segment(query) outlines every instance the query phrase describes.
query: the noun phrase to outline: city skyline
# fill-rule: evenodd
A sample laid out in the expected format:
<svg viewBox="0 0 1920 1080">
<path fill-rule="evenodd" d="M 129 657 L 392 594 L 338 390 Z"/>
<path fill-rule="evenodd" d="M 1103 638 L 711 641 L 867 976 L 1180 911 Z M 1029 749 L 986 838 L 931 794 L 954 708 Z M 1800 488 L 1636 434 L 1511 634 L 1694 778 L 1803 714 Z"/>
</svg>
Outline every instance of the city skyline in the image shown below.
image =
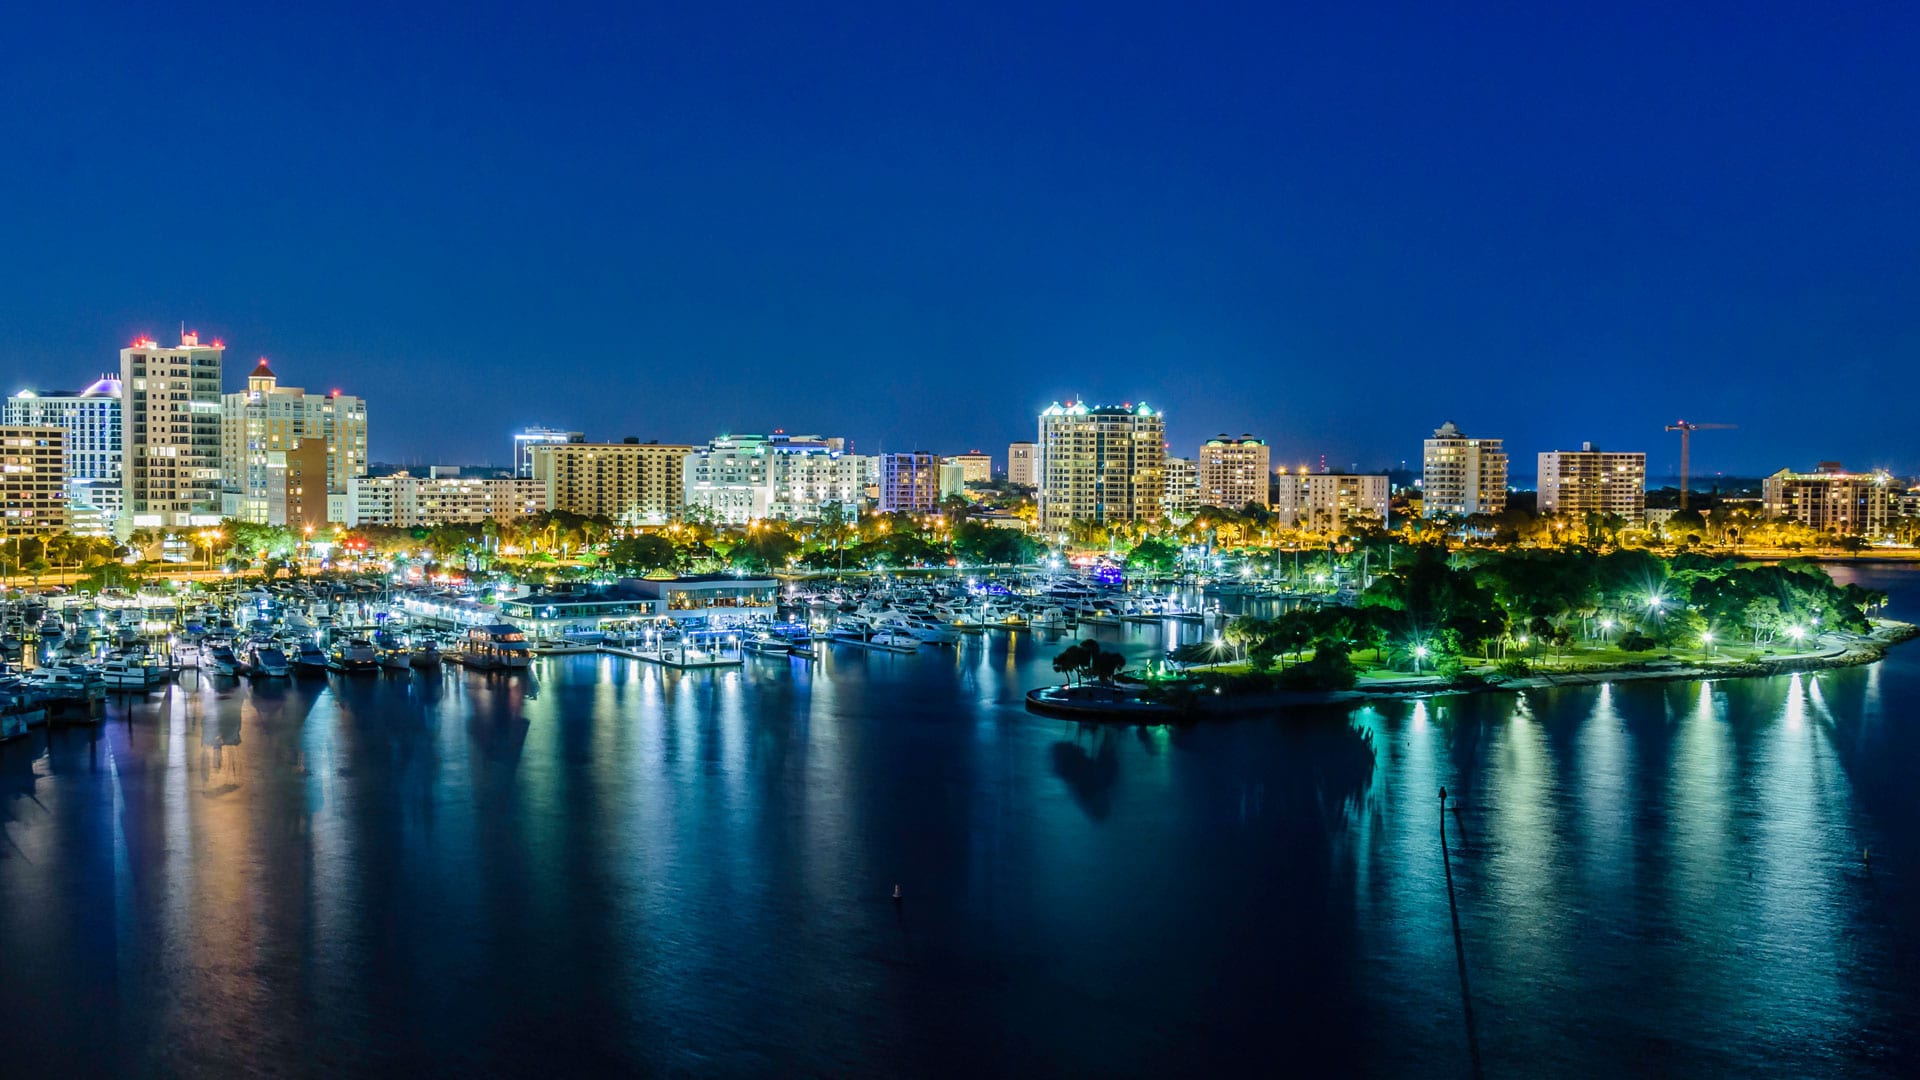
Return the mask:
<svg viewBox="0 0 1920 1080">
<path fill-rule="evenodd" d="M 1677 466 L 1674 420 L 1740 424 L 1696 446 L 1697 472 L 1752 474 L 1829 459 L 1911 475 L 1920 465 L 1897 417 L 1865 409 L 1796 410 L 1810 381 L 1870 381 L 1911 356 L 1917 223 L 1901 208 L 1916 179 L 1915 88 L 1904 63 L 1912 11 L 1789 12 L 1726 23 L 1702 14 L 1625 9 L 1587 15 L 1226 11 L 1198 17 L 1121 8 L 1098 19 L 1034 12 L 888 12 L 884 18 L 610 13 L 581 22 L 472 20 L 463 39 L 429 37 L 399 66 L 377 44 L 406 18 L 374 8 L 330 22 L 279 12 L 129 13 L 108 23 L 56 8 L 21 13 L 26 49 L 1 75 L 17 137 L 42 163 L 0 181 L 13 206 L 0 350 L 5 387 L 81 385 L 135 335 L 168 336 L 177 321 L 377 403 L 432 386 L 448 403 L 373 434 L 380 460 L 498 460 L 500 439 L 529 423 L 674 441 L 779 427 L 845 432 L 871 451 L 984 449 L 1031 436 L 1029 417 L 1052 400 L 1155 401 L 1181 454 L 1220 430 L 1264 437 L 1279 461 L 1411 466 L 1417 434 L 1449 419 L 1528 453 L 1584 443 L 1644 452 L 1656 478 Z M 473 58 L 497 52 L 533 60 L 511 80 Z M 191 160 L 196 182 L 155 181 L 175 154 Z"/>
</svg>

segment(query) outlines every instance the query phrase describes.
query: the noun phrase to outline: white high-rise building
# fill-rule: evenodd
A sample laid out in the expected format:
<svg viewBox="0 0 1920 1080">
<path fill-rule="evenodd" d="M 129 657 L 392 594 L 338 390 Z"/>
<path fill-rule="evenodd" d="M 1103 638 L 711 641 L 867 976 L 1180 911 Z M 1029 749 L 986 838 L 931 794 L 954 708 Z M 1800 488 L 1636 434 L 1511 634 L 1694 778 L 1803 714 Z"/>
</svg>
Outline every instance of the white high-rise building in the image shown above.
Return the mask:
<svg viewBox="0 0 1920 1080">
<path fill-rule="evenodd" d="M 1247 434 L 1234 438 L 1222 433 L 1200 446 L 1198 462 L 1199 501 L 1204 505 L 1237 511 L 1249 504 L 1267 506 L 1269 502 L 1270 449 L 1264 441 Z"/>
<path fill-rule="evenodd" d="M 1198 466 L 1194 459 L 1171 457 L 1165 459 L 1163 469 L 1164 484 L 1163 507 L 1167 516 L 1180 515 L 1185 516 L 1193 514 L 1200 504 L 1200 486 Z"/>
<path fill-rule="evenodd" d="M 1645 452 L 1607 452 L 1595 450 L 1592 443 L 1584 443 L 1580 451 L 1541 451 L 1537 457 L 1538 509 L 1543 514 L 1565 514 L 1583 518 L 1588 513 L 1617 514 L 1633 525 L 1639 525 L 1645 518 Z"/>
<path fill-rule="evenodd" d="M 1460 518 L 1478 514 L 1499 514 L 1506 509 L 1507 497 L 1508 459 L 1501 439 L 1469 438 L 1449 420 L 1424 443 L 1422 489 L 1424 517 L 1446 516 Z"/>
<path fill-rule="evenodd" d="M 1273 477 L 1272 487 L 1274 512 L 1283 526 L 1336 535 L 1362 523 L 1385 528 L 1388 524 L 1390 484 L 1388 476 L 1302 472 L 1296 473 L 1281 472 Z"/>
<path fill-rule="evenodd" d="M 107 374 L 80 392 L 21 390 L 6 401 L 0 422 L 10 426 L 57 427 L 64 431 L 68 511 L 75 532 L 110 532 L 122 501 L 122 385 L 117 375 Z M 91 528 L 81 526 L 84 518 L 92 523 Z"/>
<path fill-rule="evenodd" d="M 257 524 L 285 525 L 286 520 L 275 520 L 273 493 L 279 484 L 274 453 L 284 454 L 314 440 L 324 444 L 326 493 L 335 505 L 344 505 L 351 480 L 366 475 L 368 464 L 368 415 L 363 399 L 336 391 L 326 394 L 310 393 L 302 388 L 282 386 L 264 356 L 249 376 L 247 390 L 222 396 L 221 423 L 222 512 L 232 518 Z M 309 503 L 317 510 L 329 502 L 313 498 Z"/>
<path fill-rule="evenodd" d="M 1077 520 L 1101 523 L 1120 521 L 1155 521 L 1164 515 L 1165 417 L 1146 404 L 1091 407 L 1078 402 L 1052 405 L 1039 416 L 1039 525 L 1046 530 L 1062 529 Z"/>
<path fill-rule="evenodd" d="M 761 519 L 816 520 L 834 506 L 848 519 L 857 517 L 870 466 L 867 458 L 835 449 L 843 440 L 780 434 L 720 436 L 689 454 L 684 462 L 683 495 L 687 508 L 717 524 L 740 525 Z"/>
<path fill-rule="evenodd" d="M 190 527 L 217 524 L 220 519 L 221 455 L 221 381 L 224 345 L 218 341 L 203 345 L 195 332 L 183 332 L 178 347 L 160 347 L 152 338 L 143 338 L 121 351 L 122 415 L 122 509 L 115 523 L 115 533 L 124 538 L 135 529 Z"/>
</svg>

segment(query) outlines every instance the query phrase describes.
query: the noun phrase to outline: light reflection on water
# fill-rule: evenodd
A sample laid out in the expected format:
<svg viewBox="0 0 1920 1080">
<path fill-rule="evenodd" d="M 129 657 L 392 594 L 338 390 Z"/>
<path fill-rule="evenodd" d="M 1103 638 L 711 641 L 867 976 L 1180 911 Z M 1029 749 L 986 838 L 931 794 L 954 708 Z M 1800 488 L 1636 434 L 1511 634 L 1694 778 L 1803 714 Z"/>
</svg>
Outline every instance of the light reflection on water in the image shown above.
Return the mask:
<svg viewBox="0 0 1920 1080">
<path fill-rule="evenodd" d="M 1872 668 L 1750 682 L 1613 685 L 1302 710 L 1288 720 L 1174 729 L 1086 729 L 1026 715 L 1019 702 L 1061 644 L 999 634 L 912 657 L 831 650 L 814 666 L 755 658 L 739 671 L 675 672 L 605 657 L 552 658 L 526 678 L 460 673 L 238 686 L 188 680 L 169 695 L 118 706 L 99 732 L 64 731 L 0 749 L 0 1002 L 12 1065 L 93 1071 L 529 1071 L 632 1067 L 705 1072 L 1266 1071 L 1281 1059 L 1381 1072 L 1470 1073 L 1470 1038 L 1487 1074 L 1910 1072 L 1916 1023 L 1913 864 L 1920 662 L 1907 650 Z M 1124 626 L 1097 635 L 1139 658 L 1164 647 L 1157 627 Z M 1880 572 L 1905 597 L 1911 572 Z"/>
</svg>

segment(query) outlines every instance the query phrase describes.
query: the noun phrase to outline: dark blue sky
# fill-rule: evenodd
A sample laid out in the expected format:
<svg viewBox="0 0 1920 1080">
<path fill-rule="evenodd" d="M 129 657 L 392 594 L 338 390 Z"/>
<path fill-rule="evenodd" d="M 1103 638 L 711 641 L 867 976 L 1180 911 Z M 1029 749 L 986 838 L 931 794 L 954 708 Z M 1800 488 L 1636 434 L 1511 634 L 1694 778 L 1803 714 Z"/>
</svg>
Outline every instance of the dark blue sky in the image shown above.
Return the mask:
<svg viewBox="0 0 1920 1080">
<path fill-rule="evenodd" d="M 1443 420 L 1506 438 L 1517 459 L 1585 440 L 1649 452 L 1653 472 L 1671 469 L 1678 447 L 1659 427 L 1677 417 L 1742 425 L 1698 440 L 1699 468 L 1752 472 L 1827 458 L 1920 472 L 1905 384 L 1920 345 L 1920 18 L 1909 4 L 1613 8 L 1583 17 L 1524 4 L 1461 15 L 1427 5 L 1369 12 L 1185 5 L 1059 9 L 682 5 L 688 12 L 479 3 L 423 14 L 396 3 L 295 12 L 280 5 L 30 5 L 12 12 L 0 87 L 11 164 L 0 176 L 0 379 L 14 384 L 82 384 L 139 331 L 166 338 L 182 319 L 231 345 L 230 384 L 263 352 L 287 381 L 370 397 L 377 459 L 504 460 L 510 430 L 530 421 L 676 441 L 774 427 L 851 434 L 863 448 L 1003 449 L 1051 399 L 1148 400 L 1167 410 L 1177 453 L 1218 430 L 1264 434 L 1286 460 L 1374 466 L 1417 456 L 1420 438 Z"/>
</svg>

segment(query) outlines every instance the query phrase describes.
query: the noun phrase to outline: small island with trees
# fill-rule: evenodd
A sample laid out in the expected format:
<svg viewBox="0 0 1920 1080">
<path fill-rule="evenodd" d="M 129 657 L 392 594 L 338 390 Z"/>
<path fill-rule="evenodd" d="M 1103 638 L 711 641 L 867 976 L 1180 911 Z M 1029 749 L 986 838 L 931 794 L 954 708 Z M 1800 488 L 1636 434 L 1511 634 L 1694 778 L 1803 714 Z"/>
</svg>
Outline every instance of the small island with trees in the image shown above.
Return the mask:
<svg viewBox="0 0 1920 1080">
<path fill-rule="evenodd" d="M 1345 602 L 1304 602 L 1272 617 L 1242 616 L 1230 620 L 1209 640 L 1182 645 L 1143 670 L 1127 671 L 1118 653 L 1090 640 L 1070 644 L 1053 663 L 1067 683 L 1030 693 L 1029 706 L 1040 713 L 1142 719 L 1254 712 L 1278 705 L 1369 696 L 1523 688 L 1630 679 L 1713 678 L 1771 674 L 1868 663 L 1917 632 L 1913 625 L 1875 616 L 1887 601 L 1884 593 L 1836 583 L 1822 566 L 1810 561 L 1757 562 L 1692 553 L 1667 556 L 1633 548 L 1600 553 L 1581 548 L 1461 550 L 1423 544 Z"/>
</svg>

